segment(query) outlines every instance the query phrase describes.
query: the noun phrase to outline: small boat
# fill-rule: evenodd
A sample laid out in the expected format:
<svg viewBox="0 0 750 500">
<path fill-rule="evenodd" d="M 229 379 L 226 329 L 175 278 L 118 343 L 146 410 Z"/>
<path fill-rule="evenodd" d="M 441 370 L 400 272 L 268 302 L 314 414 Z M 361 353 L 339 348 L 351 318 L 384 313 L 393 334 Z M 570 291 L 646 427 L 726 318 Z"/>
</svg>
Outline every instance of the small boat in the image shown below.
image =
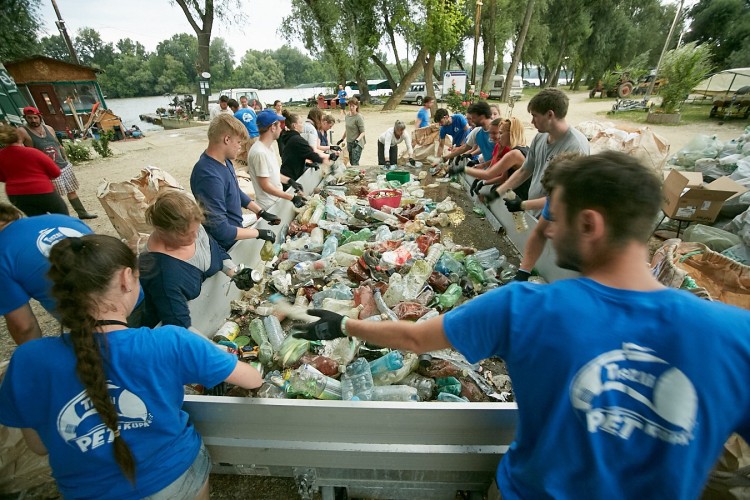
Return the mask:
<svg viewBox="0 0 750 500">
<path fill-rule="evenodd" d="M 168 130 L 173 129 L 179 129 L 206 125 L 210 122 L 204 121 L 200 121 L 193 119 L 187 119 L 183 117 L 179 118 L 175 117 L 162 117 L 160 125 Z"/>
<path fill-rule="evenodd" d="M 140 114 L 139 117 L 140 120 L 145 122 L 152 123 L 156 125 L 162 125 L 162 118 L 163 117 L 158 114 L 154 113 L 150 113 L 146 114 Z"/>
</svg>

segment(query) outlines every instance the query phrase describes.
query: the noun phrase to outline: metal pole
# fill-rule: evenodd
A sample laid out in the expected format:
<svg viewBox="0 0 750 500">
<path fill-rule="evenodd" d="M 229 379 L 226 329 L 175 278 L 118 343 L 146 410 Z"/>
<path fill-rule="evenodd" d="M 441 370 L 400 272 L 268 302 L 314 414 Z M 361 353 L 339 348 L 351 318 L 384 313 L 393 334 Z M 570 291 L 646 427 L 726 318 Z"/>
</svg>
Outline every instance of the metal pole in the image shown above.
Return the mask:
<svg viewBox="0 0 750 500">
<path fill-rule="evenodd" d="M 648 101 L 653 91 L 663 59 L 666 53 L 678 20 L 680 18 L 684 3 L 684 0 L 680 0 L 680 3 L 676 13 L 672 24 L 656 67 L 654 77 L 651 81 L 645 96 L 643 100 Z"/>
<path fill-rule="evenodd" d="M 472 70 L 471 82 L 475 85 L 475 92 L 476 90 L 476 69 L 477 63 L 478 41 L 480 32 L 481 14 L 482 0 L 477 0 L 476 5 L 475 29 L 474 44 L 474 48 Z"/>
<path fill-rule="evenodd" d="M 50 0 L 57 16 L 58 20 L 56 24 L 64 40 L 69 51 L 72 62 L 76 64 L 80 64 L 75 51 L 71 40 L 68 34 L 63 20 L 59 9 L 57 5 L 55 0 Z"/>
</svg>

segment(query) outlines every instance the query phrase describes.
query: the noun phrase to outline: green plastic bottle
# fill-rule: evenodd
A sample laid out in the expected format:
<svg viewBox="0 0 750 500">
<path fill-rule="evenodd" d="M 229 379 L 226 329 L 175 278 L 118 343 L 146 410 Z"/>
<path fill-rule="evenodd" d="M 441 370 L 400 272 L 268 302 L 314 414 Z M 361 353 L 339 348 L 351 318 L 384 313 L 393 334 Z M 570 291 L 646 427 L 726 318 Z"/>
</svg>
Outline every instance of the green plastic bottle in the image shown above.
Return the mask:
<svg viewBox="0 0 750 500">
<path fill-rule="evenodd" d="M 260 254 L 261 259 L 265 262 L 271 261 L 274 256 L 274 245 L 271 241 L 266 241 L 261 249 Z"/>
<path fill-rule="evenodd" d="M 445 310 L 454 307 L 457 302 L 462 295 L 462 290 L 460 286 L 456 283 L 452 283 L 443 294 L 436 295 L 437 305 L 441 310 Z"/>
<path fill-rule="evenodd" d="M 484 274 L 484 270 L 481 265 L 477 258 L 473 256 L 468 256 L 465 260 L 464 265 L 468 274 L 472 281 L 483 284 L 486 282 L 486 277 Z"/>
</svg>

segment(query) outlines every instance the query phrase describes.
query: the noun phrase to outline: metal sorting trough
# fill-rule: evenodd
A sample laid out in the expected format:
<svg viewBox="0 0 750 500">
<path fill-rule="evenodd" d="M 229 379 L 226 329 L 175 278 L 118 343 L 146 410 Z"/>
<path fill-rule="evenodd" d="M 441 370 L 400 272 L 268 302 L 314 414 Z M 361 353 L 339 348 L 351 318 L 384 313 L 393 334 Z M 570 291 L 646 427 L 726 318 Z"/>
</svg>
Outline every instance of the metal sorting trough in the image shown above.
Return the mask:
<svg viewBox="0 0 750 500">
<path fill-rule="evenodd" d="M 349 495 L 376 498 L 455 498 L 456 490 L 465 490 L 480 498 L 493 481 L 498 462 L 514 438 L 517 414 L 516 403 L 411 403 L 290 400 L 200 396 L 186 396 L 184 406 L 207 446 L 214 462 L 214 473 L 294 477 L 302 498 L 310 498 L 319 489 L 324 499 L 333 499 L 336 486 L 346 488 Z M 201 295 L 189 305 L 194 327 L 210 336 L 230 315 L 229 302 L 241 294 L 222 273 L 204 282 Z M 504 225 L 509 239 L 521 249 L 529 233 L 517 233 L 512 218 L 501 201 L 496 201 L 486 213 L 495 230 Z M 252 265 L 258 263 L 261 241 L 239 241 L 230 253 L 236 262 Z M 548 248 L 537 266 L 551 281 L 567 275 L 555 266 Z M 283 200 L 270 209 L 288 223 L 295 215 L 292 204 Z M 308 170 L 300 180 L 308 194 L 320 181 L 320 173 Z M 533 227 L 535 220 L 529 216 L 529 227 Z M 261 220 L 258 227 L 269 227 Z"/>
</svg>

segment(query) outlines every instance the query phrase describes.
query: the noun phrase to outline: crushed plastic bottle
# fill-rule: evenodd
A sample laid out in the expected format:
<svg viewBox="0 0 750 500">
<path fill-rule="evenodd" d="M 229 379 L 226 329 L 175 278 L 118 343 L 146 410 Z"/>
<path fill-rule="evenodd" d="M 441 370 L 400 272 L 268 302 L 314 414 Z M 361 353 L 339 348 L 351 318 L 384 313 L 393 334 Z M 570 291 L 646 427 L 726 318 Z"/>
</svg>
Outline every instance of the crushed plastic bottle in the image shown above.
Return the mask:
<svg viewBox="0 0 750 500">
<path fill-rule="evenodd" d="M 285 399 L 288 397 L 286 391 L 279 387 L 273 384 L 268 382 L 264 382 L 258 390 L 257 393 L 257 397 L 260 398 Z"/>
<path fill-rule="evenodd" d="M 375 234 L 375 241 L 383 241 L 391 239 L 391 233 L 390 228 L 386 225 L 381 225 L 376 229 Z"/>
<path fill-rule="evenodd" d="M 289 382 L 288 393 L 292 395 L 302 395 L 313 398 L 324 400 L 338 400 L 342 399 L 342 386 L 340 382 L 330 377 L 325 376 L 312 366 L 308 365 L 303 365 L 293 371 L 288 372 L 285 376 Z"/>
<path fill-rule="evenodd" d="M 471 280 L 478 283 L 483 284 L 486 282 L 484 271 L 481 265 L 477 259 L 472 255 L 465 258 L 464 265 L 466 270 Z"/>
<path fill-rule="evenodd" d="M 269 341 L 275 352 L 278 351 L 284 341 L 285 335 L 278 318 L 275 316 L 271 315 L 263 318 L 263 324 Z"/>
<path fill-rule="evenodd" d="M 343 400 L 351 400 L 355 398 L 358 400 L 371 400 L 372 392 L 374 386 L 369 364 L 364 358 L 359 358 L 348 366 L 341 378 L 341 395 Z"/>
<path fill-rule="evenodd" d="M 374 376 L 383 372 L 397 370 L 403 367 L 404 363 L 404 359 L 403 354 L 399 351 L 395 350 L 369 363 L 371 373 Z"/>
<path fill-rule="evenodd" d="M 407 385 L 388 385 L 386 386 L 377 386 L 372 389 L 371 398 L 374 401 L 419 401 L 418 390 Z"/>
<path fill-rule="evenodd" d="M 416 373 L 410 373 L 400 381 L 401 383 L 412 387 L 417 390 L 418 396 L 421 401 L 427 401 L 431 399 L 435 388 L 435 381 L 431 378 L 425 377 Z"/>
<path fill-rule="evenodd" d="M 404 278 L 404 287 L 403 296 L 405 301 L 414 301 L 424 287 L 428 278 L 432 272 L 432 269 L 426 260 L 416 260 L 409 271 L 409 272 Z"/>
<path fill-rule="evenodd" d="M 354 296 L 351 288 L 341 283 L 337 283 L 331 287 L 318 292 L 313 295 L 313 304 L 315 308 L 321 308 L 324 299 L 329 298 L 350 301 L 354 299 Z M 353 307 L 352 303 L 349 307 Z"/>
<path fill-rule="evenodd" d="M 337 234 L 340 234 L 345 231 L 349 228 L 347 226 L 341 223 L 327 220 L 320 220 L 318 223 L 318 227 L 326 231 Z"/>
<path fill-rule="evenodd" d="M 379 290 L 376 290 L 374 294 L 375 304 L 376 302 L 377 307 L 381 314 L 385 315 L 389 320 L 394 321 L 398 321 L 398 317 L 386 304 L 383 299 Z"/>
<path fill-rule="evenodd" d="M 466 398 L 457 396 L 447 392 L 442 392 L 438 394 L 436 400 L 443 402 L 449 402 L 466 403 L 471 402 Z"/>
<path fill-rule="evenodd" d="M 407 353 L 403 355 L 402 367 L 395 370 L 386 370 L 373 375 L 373 381 L 376 386 L 383 385 L 389 385 L 398 383 L 417 368 L 418 358 L 416 354 L 412 353 Z"/>
<path fill-rule="evenodd" d="M 331 255 L 335 254 L 338 247 L 338 237 L 334 234 L 330 234 L 324 241 L 322 253 L 322 257 L 327 257 Z"/>
<path fill-rule="evenodd" d="M 455 305 L 461 297 L 463 292 L 461 287 L 457 283 L 452 283 L 448 288 L 445 293 L 436 296 L 437 303 L 437 307 L 442 310 L 450 309 L 455 306 Z"/>
</svg>

